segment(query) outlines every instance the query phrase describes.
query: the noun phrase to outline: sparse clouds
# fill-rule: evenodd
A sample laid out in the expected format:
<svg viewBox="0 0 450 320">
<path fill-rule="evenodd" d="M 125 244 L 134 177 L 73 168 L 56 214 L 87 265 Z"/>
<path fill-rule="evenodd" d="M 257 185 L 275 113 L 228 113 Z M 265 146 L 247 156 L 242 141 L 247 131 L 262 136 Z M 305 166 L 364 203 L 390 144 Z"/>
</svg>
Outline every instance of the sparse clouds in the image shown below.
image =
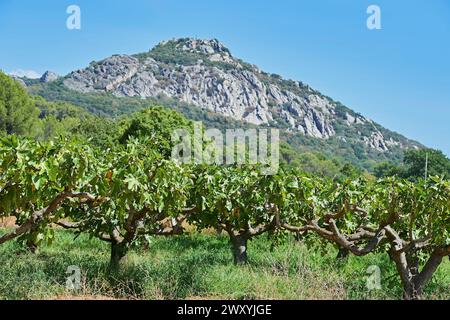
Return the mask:
<svg viewBox="0 0 450 320">
<path fill-rule="evenodd" d="M 41 77 L 41 75 L 37 72 L 33 70 L 28 70 L 18 69 L 8 73 L 10 74 L 8 75 L 19 77 L 24 77 L 32 79 L 36 79 Z"/>
</svg>

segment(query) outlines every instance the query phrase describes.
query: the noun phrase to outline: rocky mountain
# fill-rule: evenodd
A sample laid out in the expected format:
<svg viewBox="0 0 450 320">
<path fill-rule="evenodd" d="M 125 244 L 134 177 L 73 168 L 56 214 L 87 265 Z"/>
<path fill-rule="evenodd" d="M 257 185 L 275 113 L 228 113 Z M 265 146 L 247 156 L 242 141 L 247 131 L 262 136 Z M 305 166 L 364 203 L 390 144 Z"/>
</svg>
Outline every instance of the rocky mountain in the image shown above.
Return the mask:
<svg viewBox="0 0 450 320">
<path fill-rule="evenodd" d="M 51 71 L 47 71 L 39 78 L 40 82 L 45 83 L 51 82 L 56 80 L 60 77 L 57 74 Z"/>
<path fill-rule="evenodd" d="M 36 85 L 40 83 L 44 84 L 49 83 L 55 81 L 60 78 L 57 74 L 51 71 L 46 71 L 40 77 L 30 78 L 28 76 L 21 74 L 20 75 L 10 74 L 11 77 L 17 81 L 23 86 L 26 87 L 30 87 Z"/>
<path fill-rule="evenodd" d="M 13 78 L 15 80 L 21 85 L 26 88 L 27 86 L 26 82 L 20 77 L 19 77 L 12 75 L 11 78 Z"/>
<path fill-rule="evenodd" d="M 419 147 L 419 144 L 387 130 L 365 117 L 347 108 L 301 82 L 283 79 L 279 76 L 263 72 L 257 67 L 244 62 L 232 56 L 229 50 L 218 40 L 201 40 L 187 38 L 162 42 L 148 52 L 134 55 L 115 55 L 98 62 L 91 63 L 86 69 L 74 71 L 64 78 L 63 83 L 66 88 L 82 93 L 109 93 L 118 97 L 154 98 L 163 96 L 170 97 L 215 113 L 253 124 L 277 126 L 307 136 L 321 139 L 338 138 L 344 141 L 351 140 L 381 152 L 386 152 L 395 147 L 404 148 Z"/>
<path fill-rule="evenodd" d="M 60 78 L 50 73 L 40 79 L 21 78 L 31 94 L 42 96 L 48 101 L 61 101 L 71 103 L 97 115 L 115 117 L 128 114 L 153 105 L 161 105 L 177 110 L 190 119 L 203 122 L 206 126 L 224 130 L 229 128 L 276 127 L 282 130 L 282 156 L 285 161 L 305 161 L 315 163 L 309 155 L 337 163 L 350 163 L 362 169 L 371 170 L 381 161 L 402 162 L 404 150 L 411 148 L 420 148 L 424 146 L 386 128 L 314 89 L 303 82 L 283 79 L 280 75 L 267 73 L 233 56 L 225 46 L 217 40 L 202 40 L 186 38 L 161 42 L 150 51 L 133 55 L 114 55 L 103 60 L 91 62 L 89 66 Z"/>
</svg>

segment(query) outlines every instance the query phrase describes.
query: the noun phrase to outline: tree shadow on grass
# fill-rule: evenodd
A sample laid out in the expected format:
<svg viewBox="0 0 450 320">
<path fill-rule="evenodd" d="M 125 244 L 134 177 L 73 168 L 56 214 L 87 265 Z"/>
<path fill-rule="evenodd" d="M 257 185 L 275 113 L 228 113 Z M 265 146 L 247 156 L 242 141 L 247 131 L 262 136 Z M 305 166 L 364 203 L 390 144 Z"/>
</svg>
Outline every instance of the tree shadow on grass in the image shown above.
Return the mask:
<svg viewBox="0 0 450 320">
<path fill-rule="evenodd" d="M 189 250 L 185 253 L 175 254 L 168 258 L 158 262 L 143 260 L 126 266 L 119 271 L 111 275 L 110 279 L 113 286 L 119 286 L 124 294 L 144 298 L 148 298 L 147 294 L 150 289 L 158 290 L 159 294 L 159 298 L 168 299 L 181 299 L 204 292 L 207 289 L 203 287 L 203 278 L 205 274 L 217 265 L 232 264 L 231 257 L 218 254 L 206 248 L 201 250 Z"/>
<path fill-rule="evenodd" d="M 231 264 L 232 260 L 227 239 L 217 239 L 213 237 L 182 237 L 167 238 L 155 240 L 149 251 L 135 250 L 130 251 L 131 262 L 124 265 L 122 269 L 112 274 L 109 269 L 109 250 L 88 246 L 56 246 L 43 248 L 36 254 L 24 252 L 20 246 L 16 246 L 0 259 L 5 265 L 9 265 L 9 275 L 4 274 L 3 281 L 10 283 L 11 291 L 16 293 L 8 298 L 21 299 L 26 299 L 33 296 L 33 292 L 24 293 L 17 289 L 21 286 L 39 287 L 41 291 L 48 287 L 50 291 L 64 291 L 68 277 L 72 275 L 68 268 L 72 266 L 78 267 L 81 273 L 82 290 L 69 293 L 76 294 L 112 296 L 122 299 L 132 299 L 153 298 L 153 294 L 149 295 L 149 291 L 158 291 L 158 298 L 169 299 L 179 299 L 205 292 L 202 277 L 216 265 L 226 265 Z M 163 260 L 154 259 L 153 255 L 166 250 Z M 0 275 L 0 285 L 2 280 Z"/>
<path fill-rule="evenodd" d="M 153 245 L 150 245 L 150 247 L 155 246 L 160 250 L 180 251 L 184 251 L 190 249 L 201 249 L 218 251 L 223 250 L 229 250 L 229 238 L 224 236 L 216 236 L 198 235 L 194 236 L 188 235 L 181 235 L 168 238 L 156 238 Z"/>
</svg>

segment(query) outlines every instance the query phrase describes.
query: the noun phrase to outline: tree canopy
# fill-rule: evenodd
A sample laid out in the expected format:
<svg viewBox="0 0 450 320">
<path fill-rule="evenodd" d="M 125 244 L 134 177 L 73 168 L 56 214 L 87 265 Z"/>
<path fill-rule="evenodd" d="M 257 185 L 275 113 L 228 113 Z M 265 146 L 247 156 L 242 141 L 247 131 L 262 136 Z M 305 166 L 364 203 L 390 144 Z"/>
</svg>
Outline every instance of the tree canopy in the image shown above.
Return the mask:
<svg viewBox="0 0 450 320">
<path fill-rule="evenodd" d="M 125 143 L 131 138 L 147 137 L 153 148 L 166 157 L 170 157 L 173 148 L 172 135 L 175 129 L 183 128 L 189 131 L 193 130 L 193 123 L 179 113 L 173 110 L 160 106 L 155 106 L 150 108 L 137 112 L 130 117 L 124 120 L 124 125 L 125 129 L 119 140 L 121 143 Z"/>
<path fill-rule="evenodd" d="M 450 159 L 439 150 L 429 149 L 411 149 L 405 151 L 402 165 L 396 165 L 390 162 L 382 162 L 375 166 L 374 171 L 375 176 L 382 177 L 397 176 L 416 181 L 421 178 L 425 178 L 425 175 L 430 176 L 439 176 L 449 178 L 450 176 Z"/>
<path fill-rule="evenodd" d="M 34 104 L 21 84 L 0 71 L 0 132 L 4 134 L 15 134 L 29 136 L 33 136 L 36 132 L 37 120 L 39 113 L 39 109 Z"/>
</svg>

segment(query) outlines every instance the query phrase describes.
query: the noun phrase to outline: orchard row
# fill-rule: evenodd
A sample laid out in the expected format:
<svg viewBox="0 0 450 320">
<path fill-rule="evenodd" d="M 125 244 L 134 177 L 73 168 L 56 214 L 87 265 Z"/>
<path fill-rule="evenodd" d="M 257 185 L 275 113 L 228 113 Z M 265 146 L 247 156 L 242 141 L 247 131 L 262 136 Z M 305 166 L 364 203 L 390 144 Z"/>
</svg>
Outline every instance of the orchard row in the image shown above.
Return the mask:
<svg viewBox="0 0 450 320">
<path fill-rule="evenodd" d="M 213 228 L 224 231 L 229 235 L 235 264 L 247 262 L 247 242 L 253 238 L 268 232 L 276 239 L 291 231 L 307 243 L 332 243 L 345 252 L 360 256 L 375 252 L 387 252 L 397 269 L 403 285 L 405 299 L 417 299 L 445 257 L 450 256 L 450 181 L 436 177 L 414 182 L 393 178 L 370 181 L 364 178 L 337 183 L 325 178 L 309 176 L 293 170 L 287 171 L 280 170 L 276 175 L 265 176 L 257 166 L 229 166 L 183 165 L 163 157 L 148 147 L 149 140 L 132 140 L 126 145 L 105 151 L 71 141 L 38 142 L 11 136 L 0 140 L 0 217 L 17 217 L 17 227 L 0 235 L 0 244 L 17 238 L 26 242 L 32 251 L 41 243 L 53 241 L 55 225 L 91 235 L 111 244 L 111 272 L 122 264 L 132 246 L 143 242 L 151 236 L 169 236 L 183 233 L 186 222 L 200 229 Z"/>
</svg>

